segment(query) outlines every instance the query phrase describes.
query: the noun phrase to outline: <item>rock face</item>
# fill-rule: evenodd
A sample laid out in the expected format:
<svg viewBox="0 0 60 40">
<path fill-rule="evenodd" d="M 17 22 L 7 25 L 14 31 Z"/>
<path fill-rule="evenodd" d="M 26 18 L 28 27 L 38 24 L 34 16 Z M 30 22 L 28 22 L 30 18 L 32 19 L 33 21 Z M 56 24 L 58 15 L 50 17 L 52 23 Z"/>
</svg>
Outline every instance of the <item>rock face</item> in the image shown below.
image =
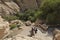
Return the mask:
<svg viewBox="0 0 60 40">
<path fill-rule="evenodd" d="M 38 40 L 38 39 L 30 37 L 23 35 L 18 34 L 18 35 L 15 36 L 11 38 L 5 39 L 3 40 Z"/>
<path fill-rule="evenodd" d="M 37 0 L 20 0 L 21 4 L 20 2 L 21 8 L 22 10 L 31 9 L 37 9 L 38 7 L 36 1 Z"/>
<path fill-rule="evenodd" d="M 5 13 L 10 14 L 8 13 L 13 13 L 21 11 L 24 11 L 28 9 L 38 9 L 36 8 L 40 7 L 41 0 L 0 0 L 0 11 L 1 11 L 4 12 L 2 11 L 3 9 Z M 0 13 L 1 13 L 2 12 L 0 12 Z"/>
<path fill-rule="evenodd" d="M 20 7 L 21 11 L 24 11 L 28 9 L 37 9 L 38 7 L 36 0 L 12 0 Z"/>
<path fill-rule="evenodd" d="M 5 37 L 9 34 L 9 23 L 7 21 L 3 21 L 5 20 L 1 18 L 1 15 L 0 18 L 0 39 L 1 39 Z"/>
<path fill-rule="evenodd" d="M 0 0 L 0 11 L 0 15 L 8 14 L 12 14 L 18 12 L 19 12 L 19 8 L 17 4 L 10 0 L 11 1 L 7 0 L 3 0 L 3 1 Z"/>
<path fill-rule="evenodd" d="M 36 8 L 40 7 L 41 0 L 18 0 L 17 2 L 15 1 L 20 7 L 21 11 L 24 11 L 28 9 L 38 9 Z"/>
</svg>

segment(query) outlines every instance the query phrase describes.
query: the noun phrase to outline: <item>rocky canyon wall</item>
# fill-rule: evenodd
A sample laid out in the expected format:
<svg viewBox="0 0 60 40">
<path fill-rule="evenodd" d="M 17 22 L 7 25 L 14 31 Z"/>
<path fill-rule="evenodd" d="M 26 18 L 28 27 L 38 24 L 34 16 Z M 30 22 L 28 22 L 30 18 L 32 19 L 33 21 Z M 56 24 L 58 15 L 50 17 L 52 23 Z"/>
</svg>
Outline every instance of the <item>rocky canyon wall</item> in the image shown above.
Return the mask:
<svg viewBox="0 0 60 40">
<path fill-rule="evenodd" d="M 2 9 L 5 9 L 6 8 L 6 10 L 9 10 L 11 13 L 15 13 L 16 10 L 18 12 L 18 11 L 25 11 L 26 9 L 37 9 L 40 6 L 41 0 L 0 0 L 0 5 L 1 5 L 0 9 L 2 10 Z M 1 6 L 4 6 L 4 7 Z M 1 8 L 3 8 L 1 9 Z M 7 7 L 7 8 L 6 7 Z M 8 13 L 9 13 L 9 12 Z"/>
</svg>

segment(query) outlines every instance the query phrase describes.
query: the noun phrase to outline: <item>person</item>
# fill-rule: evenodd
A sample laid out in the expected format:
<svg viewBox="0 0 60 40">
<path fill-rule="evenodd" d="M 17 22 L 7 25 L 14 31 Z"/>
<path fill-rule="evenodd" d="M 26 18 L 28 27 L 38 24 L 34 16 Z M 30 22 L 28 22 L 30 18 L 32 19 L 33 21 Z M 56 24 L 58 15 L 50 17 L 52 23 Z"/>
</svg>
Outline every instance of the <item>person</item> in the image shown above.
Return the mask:
<svg viewBox="0 0 60 40">
<path fill-rule="evenodd" d="M 31 37 L 35 35 L 37 32 L 37 28 L 36 27 L 32 27 L 31 32 L 30 30 L 31 36 Z"/>
<path fill-rule="evenodd" d="M 32 28 L 30 32 L 32 34 L 30 35 L 31 37 L 34 36 L 34 28 Z"/>
<path fill-rule="evenodd" d="M 35 27 L 34 26 L 35 34 L 37 33 L 37 28 Z"/>
</svg>

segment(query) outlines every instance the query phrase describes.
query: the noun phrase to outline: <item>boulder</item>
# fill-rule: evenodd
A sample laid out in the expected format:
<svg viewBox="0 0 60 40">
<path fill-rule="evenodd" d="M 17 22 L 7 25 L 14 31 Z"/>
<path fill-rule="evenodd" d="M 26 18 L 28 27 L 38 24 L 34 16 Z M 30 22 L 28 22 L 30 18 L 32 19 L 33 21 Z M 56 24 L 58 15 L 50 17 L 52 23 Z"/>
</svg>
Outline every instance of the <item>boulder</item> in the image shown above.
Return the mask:
<svg viewBox="0 0 60 40">
<path fill-rule="evenodd" d="M 56 34 L 53 40 L 60 40 L 60 33 L 58 34 Z"/>
<path fill-rule="evenodd" d="M 20 26 L 24 26 L 24 23 L 20 20 L 13 20 L 13 22 L 12 20 L 10 24 L 20 24 Z"/>
<path fill-rule="evenodd" d="M 25 24 L 27 26 L 31 26 L 31 21 L 26 21 Z"/>
</svg>

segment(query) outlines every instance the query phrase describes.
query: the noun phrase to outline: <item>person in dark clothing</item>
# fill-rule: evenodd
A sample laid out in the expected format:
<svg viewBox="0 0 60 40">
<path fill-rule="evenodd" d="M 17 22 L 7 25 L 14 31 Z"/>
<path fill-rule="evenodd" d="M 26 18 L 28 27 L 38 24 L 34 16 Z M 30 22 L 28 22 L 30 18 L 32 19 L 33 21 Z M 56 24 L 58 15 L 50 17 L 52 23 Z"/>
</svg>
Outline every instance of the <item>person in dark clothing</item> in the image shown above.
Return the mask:
<svg viewBox="0 0 60 40">
<path fill-rule="evenodd" d="M 31 37 L 34 36 L 34 28 L 32 28 L 30 32 L 32 34 L 30 35 Z"/>
<path fill-rule="evenodd" d="M 30 32 L 31 33 L 30 36 L 30 37 L 34 36 L 37 32 L 37 28 L 36 27 L 32 27 L 32 28 Z"/>
<path fill-rule="evenodd" d="M 35 27 L 34 26 L 35 34 L 37 33 L 37 28 Z"/>
</svg>

